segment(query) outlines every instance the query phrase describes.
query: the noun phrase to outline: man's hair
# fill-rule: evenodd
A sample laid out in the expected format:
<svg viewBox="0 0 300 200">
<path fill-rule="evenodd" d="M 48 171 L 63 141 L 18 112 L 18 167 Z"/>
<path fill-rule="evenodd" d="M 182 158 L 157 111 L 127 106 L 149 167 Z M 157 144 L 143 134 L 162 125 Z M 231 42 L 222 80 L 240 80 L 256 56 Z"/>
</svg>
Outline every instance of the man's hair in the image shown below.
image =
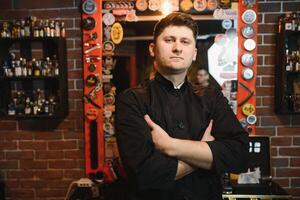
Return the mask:
<svg viewBox="0 0 300 200">
<path fill-rule="evenodd" d="M 154 38 L 154 42 L 156 42 L 157 37 L 161 34 L 166 27 L 173 26 L 184 26 L 192 30 L 195 41 L 196 40 L 198 32 L 198 27 L 196 22 L 192 19 L 190 15 L 184 13 L 174 12 L 170 14 L 163 18 L 155 25 L 153 34 Z"/>
</svg>

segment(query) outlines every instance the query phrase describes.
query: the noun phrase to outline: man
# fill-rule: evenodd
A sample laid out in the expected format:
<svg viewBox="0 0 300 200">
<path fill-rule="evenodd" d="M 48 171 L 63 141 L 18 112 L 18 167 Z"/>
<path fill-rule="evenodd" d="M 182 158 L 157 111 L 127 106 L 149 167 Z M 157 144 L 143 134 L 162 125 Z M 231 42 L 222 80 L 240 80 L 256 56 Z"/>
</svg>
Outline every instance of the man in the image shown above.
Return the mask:
<svg viewBox="0 0 300 200">
<path fill-rule="evenodd" d="M 150 55 L 154 57 L 157 72 L 155 78 L 146 85 L 141 87 L 128 89 L 118 97 L 116 112 L 116 133 L 120 154 L 129 179 L 131 199 L 142 200 L 179 200 L 188 199 L 192 200 L 213 199 L 222 199 L 222 189 L 220 174 L 226 172 L 240 172 L 246 169 L 248 150 L 248 135 L 240 125 L 221 92 L 212 88 L 208 87 L 202 96 L 196 95 L 186 77 L 187 71 L 196 56 L 197 51 L 196 47 L 197 25 L 187 14 L 179 13 L 172 13 L 160 21 L 154 28 L 154 42 L 149 45 Z"/>
</svg>

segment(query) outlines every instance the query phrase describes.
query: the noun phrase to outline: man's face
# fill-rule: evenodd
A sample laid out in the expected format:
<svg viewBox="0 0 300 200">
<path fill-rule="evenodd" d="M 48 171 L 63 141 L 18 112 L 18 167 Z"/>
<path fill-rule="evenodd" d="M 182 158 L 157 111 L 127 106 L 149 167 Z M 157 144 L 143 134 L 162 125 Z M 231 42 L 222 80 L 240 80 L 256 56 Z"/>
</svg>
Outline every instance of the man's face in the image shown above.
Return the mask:
<svg viewBox="0 0 300 200">
<path fill-rule="evenodd" d="M 195 47 L 195 41 L 192 30 L 185 26 L 167 26 L 163 31 L 157 38 L 155 44 L 151 43 L 149 47 L 150 55 L 154 57 L 156 62 L 158 71 L 161 71 L 166 74 L 178 74 L 185 73 L 190 66 L 192 61 L 196 59 L 197 50 Z"/>
</svg>

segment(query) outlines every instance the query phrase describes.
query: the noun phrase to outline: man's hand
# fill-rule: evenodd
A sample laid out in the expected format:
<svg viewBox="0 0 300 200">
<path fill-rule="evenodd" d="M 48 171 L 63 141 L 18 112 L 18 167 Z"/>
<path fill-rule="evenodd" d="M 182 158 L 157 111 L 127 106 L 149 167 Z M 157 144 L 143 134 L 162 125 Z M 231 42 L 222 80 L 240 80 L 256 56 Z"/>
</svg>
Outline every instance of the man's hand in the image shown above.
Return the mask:
<svg viewBox="0 0 300 200">
<path fill-rule="evenodd" d="M 155 148 L 165 153 L 166 153 L 167 149 L 172 145 L 172 139 L 168 134 L 168 133 L 163 130 L 160 126 L 153 122 L 149 116 L 150 115 L 145 115 L 144 118 L 148 125 L 151 129 L 151 131 L 152 139 L 155 145 Z"/>
<path fill-rule="evenodd" d="M 206 142 L 210 141 L 214 141 L 215 139 L 211 134 L 212 127 L 213 123 L 213 120 L 211 120 L 208 126 L 205 131 L 204 135 L 202 137 L 201 141 Z"/>
</svg>

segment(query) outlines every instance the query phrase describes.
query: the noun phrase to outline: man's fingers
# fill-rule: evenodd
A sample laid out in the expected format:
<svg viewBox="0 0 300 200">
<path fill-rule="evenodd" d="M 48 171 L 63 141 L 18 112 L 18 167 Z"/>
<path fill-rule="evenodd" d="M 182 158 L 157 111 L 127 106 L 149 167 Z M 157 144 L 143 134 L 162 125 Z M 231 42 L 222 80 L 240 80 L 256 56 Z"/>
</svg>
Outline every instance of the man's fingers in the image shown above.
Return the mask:
<svg viewBox="0 0 300 200">
<path fill-rule="evenodd" d="M 212 126 L 213 124 L 213 120 L 211 120 L 208 126 L 205 131 L 204 135 L 211 135 Z"/>
<path fill-rule="evenodd" d="M 150 128 L 153 129 L 156 124 L 151 120 L 150 116 L 146 114 L 144 117 L 145 120 Z"/>
</svg>

